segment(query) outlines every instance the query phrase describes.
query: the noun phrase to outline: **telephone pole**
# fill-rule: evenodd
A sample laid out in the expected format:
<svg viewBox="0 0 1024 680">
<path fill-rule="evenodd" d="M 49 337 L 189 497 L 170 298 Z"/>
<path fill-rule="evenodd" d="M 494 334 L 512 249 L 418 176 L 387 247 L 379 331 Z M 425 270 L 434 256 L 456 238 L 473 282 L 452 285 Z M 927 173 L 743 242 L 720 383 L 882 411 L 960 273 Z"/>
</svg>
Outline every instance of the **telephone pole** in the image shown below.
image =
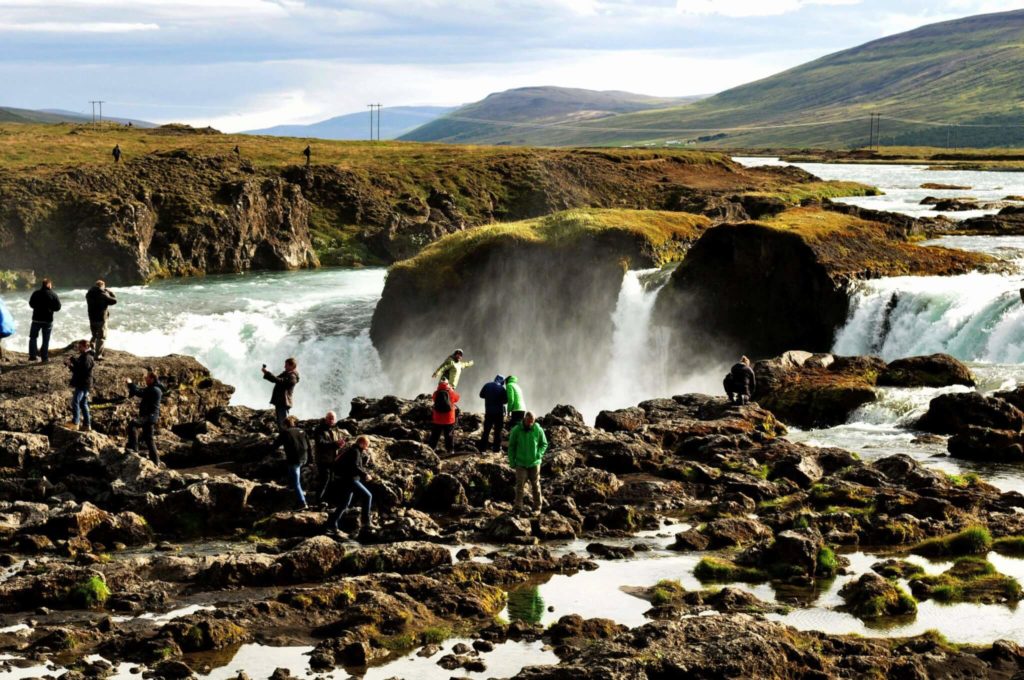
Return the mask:
<svg viewBox="0 0 1024 680">
<path fill-rule="evenodd" d="M 379 104 L 369 104 L 367 105 L 370 110 L 370 139 L 372 142 L 375 138 L 374 116 L 376 111 L 376 140 L 380 140 L 380 114 L 382 105 L 378 103 Z"/>
<path fill-rule="evenodd" d="M 881 143 L 880 132 L 880 126 L 881 114 L 873 113 L 870 116 L 870 126 L 869 143 L 868 148 L 871 150 L 877 150 Z"/>
<path fill-rule="evenodd" d="M 377 110 L 377 141 L 380 141 L 380 130 L 381 112 L 382 106 L 379 102 L 376 106 Z"/>
<path fill-rule="evenodd" d="M 99 121 L 102 122 L 102 106 L 105 102 L 102 100 L 89 100 L 92 107 L 92 121 L 94 124 L 97 120 L 96 113 L 97 104 L 99 108 Z"/>
</svg>

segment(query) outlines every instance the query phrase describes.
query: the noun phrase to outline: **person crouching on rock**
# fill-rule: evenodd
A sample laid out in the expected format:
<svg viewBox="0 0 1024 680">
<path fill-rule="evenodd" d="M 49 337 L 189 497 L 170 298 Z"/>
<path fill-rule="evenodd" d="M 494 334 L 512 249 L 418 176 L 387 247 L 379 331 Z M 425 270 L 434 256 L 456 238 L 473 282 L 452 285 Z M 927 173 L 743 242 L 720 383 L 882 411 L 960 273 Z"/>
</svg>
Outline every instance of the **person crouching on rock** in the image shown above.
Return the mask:
<svg viewBox="0 0 1024 680">
<path fill-rule="evenodd" d="M 293 395 L 294 389 L 300 379 L 297 369 L 297 360 L 289 357 L 285 362 L 283 372 L 276 376 L 263 365 L 262 369 L 263 379 L 275 384 L 270 402 L 275 407 L 275 417 L 279 429 L 284 429 L 286 420 L 293 405 Z"/>
<path fill-rule="evenodd" d="M 167 389 L 158 379 L 155 373 L 151 371 L 145 375 L 145 388 L 139 388 L 130 377 L 126 381 L 128 386 L 130 397 L 141 398 L 138 417 L 129 424 L 127 450 L 137 452 L 139 444 L 139 434 L 141 429 L 142 442 L 146 444 L 151 461 L 157 464 L 161 463 L 155 441 L 155 429 L 159 420 L 162 398 Z"/>
<path fill-rule="evenodd" d="M 332 533 L 340 533 L 340 518 L 350 506 L 357 492 L 361 498 L 361 528 L 364 533 L 374 528 L 371 521 L 372 494 L 363 482 L 370 482 L 371 476 L 364 467 L 364 455 L 370 444 L 369 437 L 360 434 L 353 444 L 342 449 L 337 455 L 332 468 L 332 480 L 331 491 L 336 508 L 328 519 L 328 530 Z"/>
<path fill-rule="evenodd" d="M 432 449 L 436 449 L 442 434 L 444 434 L 446 449 L 450 456 L 454 452 L 454 431 L 456 420 L 456 404 L 459 400 L 460 396 L 451 386 L 446 378 L 442 378 L 433 394 L 432 425 L 428 443 Z"/>
<path fill-rule="evenodd" d="M 331 470 L 340 448 L 345 445 L 344 433 L 337 425 L 337 417 L 334 411 L 328 411 L 322 421 L 318 423 L 314 431 L 315 463 L 317 476 L 316 487 L 319 491 L 317 498 L 322 501 L 324 499 L 331 476 Z"/>
<path fill-rule="evenodd" d="M 748 404 L 756 388 L 756 376 L 751 366 L 749 357 L 743 356 L 730 370 L 723 382 L 724 387 L 730 402 L 737 405 Z"/>
<path fill-rule="evenodd" d="M 493 452 L 499 452 L 501 448 L 502 436 L 504 425 L 505 404 L 507 400 L 507 392 L 505 388 L 505 378 L 498 374 L 493 381 L 484 385 L 479 395 L 485 402 L 485 415 L 482 434 L 478 447 L 480 451 L 485 451 L 490 443 L 490 435 L 493 429 L 493 443 L 491 447 Z"/>
<path fill-rule="evenodd" d="M 67 360 L 66 364 L 71 372 L 70 386 L 72 387 L 72 429 L 78 429 L 81 422 L 81 431 L 90 431 L 91 425 L 89 406 L 89 393 L 92 387 L 95 360 L 90 351 L 89 341 L 83 339 L 77 342 L 78 355 Z"/>
<path fill-rule="evenodd" d="M 289 481 L 296 495 L 298 503 L 298 509 L 307 509 L 307 504 L 301 478 L 302 467 L 308 462 L 312 450 L 312 446 L 305 432 L 298 425 L 298 419 L 294 416 L 287 416 L 284 422 L 284 426 L 273 445 L 284 449 L 288 470 Z"/>
<path fill-rule="evenodd" d="M 542 508 L 542 499 L 540 485 L 540 466 L 549 445 L 546 436 L 540 425 L 536 423 L 534 413 L 526 412 L 522 421 L 513 428 L 509 437 L 508 462 L 516 474 L 514 512 L 521 513 L 523 504 L 524 486 L 529 480 L 535 513 L 540 516 Z"/>
</svg>

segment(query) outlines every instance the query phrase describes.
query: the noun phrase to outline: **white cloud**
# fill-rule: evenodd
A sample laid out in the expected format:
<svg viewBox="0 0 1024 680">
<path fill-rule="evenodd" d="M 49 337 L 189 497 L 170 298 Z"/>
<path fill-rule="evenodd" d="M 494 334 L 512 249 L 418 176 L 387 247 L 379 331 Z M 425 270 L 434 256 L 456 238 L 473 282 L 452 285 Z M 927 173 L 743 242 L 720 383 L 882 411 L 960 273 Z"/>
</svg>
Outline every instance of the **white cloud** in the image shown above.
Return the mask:
<svg viewBox="0 0 1024 680">
<path fill-rule="evenodd" d="M 853 5 L 860 4 L 863 0 L 677 0 L 676 5 L 677 11 L 684 14 L 707 15 L 721 15 L 731 17 L 749 17 L 779 15 L 797 11 L 812 5 Z"/>
<path fill-rule="evenodd" d="M 154 23 L 95 22 L 66 22 L 39 21 L 22 23 L 10 22 L 0 22 L 0 32 L 33 32 L 56 33 L 121 33 L 159 30 L 159 25 Z"/>
</svg>

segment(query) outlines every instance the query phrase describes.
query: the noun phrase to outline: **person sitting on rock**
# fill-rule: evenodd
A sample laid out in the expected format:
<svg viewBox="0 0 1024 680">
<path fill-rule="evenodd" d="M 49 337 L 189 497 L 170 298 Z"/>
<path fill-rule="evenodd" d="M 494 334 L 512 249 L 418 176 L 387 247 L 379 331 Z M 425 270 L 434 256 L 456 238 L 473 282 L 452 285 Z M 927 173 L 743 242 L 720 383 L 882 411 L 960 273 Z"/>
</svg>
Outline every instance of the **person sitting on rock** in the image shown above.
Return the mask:
<svg viewBox="0 0 1024 680">
<path fill-rule="evenodd" d="M 502 435 L 504 424 L 505 405 L 507 401 L 507 394 L 504 376 L 496 375 L 494 380 L 484 385 L 479 395 L 485 402 L 485 415 L 482 434 L 479 444 L 480 451 L 486 451 L 490 441 L 490 435 L 493 430 L 493 443 L 491 447 L 493 452 L 499 452 L 501 447 Z"/>
<path fill-rule="evenodd" d="M 361 527 L 364 532 L 374 529 L 371 519 L 372 494 L 363 482 L 370 482 L 371 476 L 364 467 L 364 455 L 371 443 L 367 435 L 359 435 L 353 444 L 344 448 L 337 454 L 332 467 L 332 476 L 331 493 L 336 507 L 328 520 L 328 531 L 334 533 L 340 532 L 340 520 L 345 511 L 350 507 L 356 493 L 361 495 Z"/>
<path fill-rule="evenodd" d="M 89 432 L 91 428 L 91 422 L 89 406 L 89 393 L 92 387 L 95 360 L 90 351 L 89 341 L 83 339 L 77 342 L 78 355 L 67 360 L 66 364 L 71 372 L 70 386 L 72 387 L 72 429 L 78 429 L 81 422 L 81 431 Z"/>
<path fill-rule="evenodd" d="M 509 436 L 508 463 L 516 472 L 514 512 L 521 513 L 523 504 L 524 486 L 528 480 L 530 483 L 535 513 L 540 516 L 542 508 L 542 500 L 539 475 L 541 462 L 548 447 L 546 435 L 540 425 L 536 423 L 534 413 L 526 412 L 522 421 L 513 428 Z"/>
<path fill-rule="evenodd" d="M 328 484 L 331 478 L 331 469 L 340 449 L 345 443 L 344 433 L 337 425 L 337 417 L 334 411 L 328 411 L 322 421 L 318 423 L 314 431 L 315 462 L 317 477 L 316 487 L 319 491 L 318 500 L 324 500 Z"/>
<path fill-rule="evenodd" d="M 523 392 L 516 376 L 511 375 L 506 378 L 505 382 L 507 406 L 509 413 L 509 419 L 508 428 L 510 432 L 519 423 L 523 421 L 525 413 L 525 404 Z"/>
<path fill-rule="evenodd" d="M 98 280 L 92 288 L 86 293 L 87 308 L 92 338 L 93 351 L 96 361 L 102 361 L 107 329 L 107 324 L 109 316 L 109 307 L 117 304 L 116 295 L 107 288 L 104 280 Z"/>
<path fill-rule="evenodd" d="M 756 388 L 756 377 L 748 357 L 744 356 L 730 370 L 723 382 L 724 387 L 730 402 L 737 405 L 748 404 Z"/>
<path fill-rule="evenodd" d="M 150 370 L 145 377 L 145 387 L 141 388 L 136 385 L 131 378 L 126 379 L 130 396 L 141 398 L 138 417 L 129 424 L 127 447 L 128 451 L 137 452 L 139 444 L 139 434 L 141 429 L 142 441 L 146 444 L 151 461 L 157 464 L 161 463 L 155 441 L 155 432 L 156 426 L 159 421 L 162 399 L 167 387 L 158 381 L 157 375 Z"/>
<path fill-rule="evenodd" d="M 276 376 L 263 365 L 262 370 L 263 378 L 275 385 L 272 392 L 271 404 L 275 409 L 275 418 L 279 429 L 284 429 L 286 420 L 293 405 L 293 395 L 294 389 L 300 379 L 297 369 L 297 362 L 295 358 L 287 358 L 284 365 L 284 371 Z"/>
<path fill-rule="evenodd" d="M 299 427 L 298 420 L 295 416 L 287 416 L 283 427 L 274 443 L 274 447 L 279 447 L 284 449 L 288 471 L 289 482 L 295 492 L 298 503 L 298 509 L 304 510 L 308 507 L 302 485 L 301 474 L 303 466 L 307 463 L 312 452 L 312 445 L 304 430 Z"/>
<path fill-rule="evenodd" d="M 474 365 L 474 361 L 463 361 L 464 354 L 462 349 L 456 349 L 435 371 L 432 375 L 433 379 L 440 377 L 446 379 L 453 389 L 457 388 L 463 369 L 470 367 Z"/>
<path fill-rule="evenodd" d="M 446 449 L 450 456 L 454 451 L 454 431 L 456 420 L 456 404 L 459 400 L 460 396 L 452 387 L 446 378 L 441 378 L 436 390 L 433 394 L 432 425 L 428 445 L 435 450 L 443 433 L 445 439 Z"/>
<path fill-rule="evenodd" d="M 29 361 L 34 363 L 37 359 L 47 364 L 50 339 L 52 330 L 54 313 L 61 310 L 61 301 L 53 289 L 52 281 L 48 278 L 43 278 L 41 287 L 30 296 L 29 305 L 32 310 L 32 322 L 30 327 L 29 348 Z M 41 346 L 37 345 L 40 334 L 42 338 Z"/>
</svg>

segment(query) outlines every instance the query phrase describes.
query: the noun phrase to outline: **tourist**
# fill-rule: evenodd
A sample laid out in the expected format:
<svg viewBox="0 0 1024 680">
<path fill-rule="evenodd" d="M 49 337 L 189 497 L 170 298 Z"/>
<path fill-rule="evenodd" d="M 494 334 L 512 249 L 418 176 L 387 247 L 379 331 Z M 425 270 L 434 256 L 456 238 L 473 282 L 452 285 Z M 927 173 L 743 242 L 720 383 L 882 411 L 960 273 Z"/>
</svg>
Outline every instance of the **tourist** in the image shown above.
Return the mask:
<svg viewBox="0 0 1024 680">
<path fill-rule="evenodd" d="M 122 155 L 122 152 L 119 146 L 119 144 L 115 144 L 115 146 L 112 151 L 112 156 L 114 160 L 115 164 L 118 164 Z"/>
<path fill-rule="evenodd" d="M 3 345 L 3 340 L 14 335 L 16 331 L 15 322 L 13 315 L 4 302 L 0 299 L 0 361 L 4 360 Z"/>
<path fill-rule="evenodd" d="M 43 363 L 48 363 L 48 353 L 53 323 L 53 314 L 61 310 L 61 303 L 57 294 L 53 291 L 52 281 L 48 278 L 43 278 L 41 287 L 32 294 L 29 301 L 29 305 L 33 311 L 30 329 L 29 350 L 29 361 L 34 362 L 38 359 Z M 40 334 L 42 338 L 41 347 L 37 345 Z"/>
<path fill-rule="evenodd" d="M 311 148 L 308 144 L 307 147 L 303 150 L 303 154 L 305 157 L 305 165 L 308 167 L 311 161 Z"/>
<path fill-rule="evenodd" d="M 436 390 L 433 394 L 432 424 L 428 445 L 435 450 L 443 433 L 447 452 L 450 456 L 454 451 L 454 431 L 456 420 L 456 404 L 459 400 L 460 396 L 452 387 L 446 378 L 441 378 Z"/>
<path fill-rule="evenodd" d="M 98 280 L 92 288 L 87 292 L 86 297 L 92 342 L 92 348 L 96 361 L 103 361 L 103 352 L 107 331 L 107 323 L 109 315 L 109 307 L 117 304 L 116 295 L 107 288 L 104 280 Z"/>
<path fill-rule="evenodd" d="M 518 377 L 511 375 L 506 378 L 505 382 L 507 405 L 509 413 L 509 419 L 508 428 L 510 432 L 518 423 L 522 422 L 525 414 L 525 406 L 523 392 L 518 382 Z"/>
<path fill-rule="evenodd" d="M 274 445 L 284 449 L 289 475 L 289 480 L 295 492 L 299 509 L 307 509 L 307 503 L 302 485 L 301 474 L 302 468 L 307 462 L 312 450 L 312 446 L 305 432 L 298 425 L 298 419 L 293 416 L 287 416 Z"/>
<path fill-rule="evenodd" d="M 485 414 L 482 434 L 479 444 L 480 451 L 486 451 L 490 442 L 490 436 L 493 430 L 493 443 L 490 447 L 494 453 L 500 451 L 504 424 L 505 405 L 507 401 L 507 395 L 504 376 L 496 375 L 494 380 L 484 385 L 479 395 L 485 402 Z"/>
<path fill-rule="evenodd" d="M 370 444 L 369 438 L 365 435 L 359 435 L 353 444 L 345 448 L 338 453 L 332 467 L 332 494 L 336 507 L 328 521 L 329 532 L 340 532 L 340 518 L 350 506 L 357 492 L 361 497 L 361 529 L 365 532 L 373 529 L 370 516 L 372 501 L 372 494 L 363 482 L 370 482 L 371 477 L 364 466 L 364 455 Z"/>
<path fill-rule="evenodd" d="M 337 418 L 335 412 L 328 411 L 322 421 L 318 423 L 314 431 L 315 464 L 317 476 L 316 487 L 319 491 L 317 498 L 323 501 L 330 479 L 332 467 L 341 447 L 345 444 L 344 433 L 337 425 Z"/>
<path fill-rule="evenodd" d="M 300 379 L 297 369 L 297 360 L 289 357 L 285 362 L 283 372 L 276 376 L 263 365 L 262 370 L 264 379 L 275 384 L 270 402 L 275 408 L 275 418 L 279 429 L 283 429 L 285 425 L 285 419 L 289 416 L 293 403 L 293 391 Z"/>
<path fill-rule="evenodd" d="M 145 388 L 139 388 L 130 377 L 126 380 L 130 397 L 137 397 L 141 398 L 138 417 L 129 424 L 127 450 L 134 452 L 138 451 L 140 429 L 143 443 L 147 446 L 149 456 L 152 462 L 159 464 L 160 460 L 155 441 L 155 430 L 159 419 L 162 399 L 167 387 L 158 381 L 156 374 L 151 371 L 145 375 Z"/>
<path fill-rule="evenodd" d="M 737 405 L 748 404 L 756 388 L 756 376 L 751 366 L 749 357 L 743 356 L 730 370 L 723 382 L 724 387 L 730 403 Z"/>
<path fill-rule="evenodd" d="M 542 509 L 542 499 L 540 487 L 540 466 L 549 445 L 546 436 L 540 425 L 536 423 L 534 415 L 530 412 L 526 412 L 522 421 L 513 428 L 509 437 L 508 460 L 516 475 L 514 512 L 518 513 L 522 511 L 524 487 L 529 480 L 535 513 L 540 516 Z"/>
<path fill-rule="evenodd" d="M 89 406 L 89 393 L 92 387 L 95 360 L 90 351 L 90 343 L 84 339 L 77 342 L 78 355 L 67 359 L 66 364 L 71 372 L 70 386 L 72 387 L 72 429 L 78 429 L 81 422 L 81 431 L 87 432 L 91 430 L 91 422 Z"/>
<path fill-rule="evenodd" d="M 456 349 L 435 371 L 432 375 L 433 378 L 441 377 L 447 379 L 453 390 L 457 388 L 463 369 L 473 366 L 474 361 L 463 361 L 464 352 L 460 349 Z"/>
</svg>

